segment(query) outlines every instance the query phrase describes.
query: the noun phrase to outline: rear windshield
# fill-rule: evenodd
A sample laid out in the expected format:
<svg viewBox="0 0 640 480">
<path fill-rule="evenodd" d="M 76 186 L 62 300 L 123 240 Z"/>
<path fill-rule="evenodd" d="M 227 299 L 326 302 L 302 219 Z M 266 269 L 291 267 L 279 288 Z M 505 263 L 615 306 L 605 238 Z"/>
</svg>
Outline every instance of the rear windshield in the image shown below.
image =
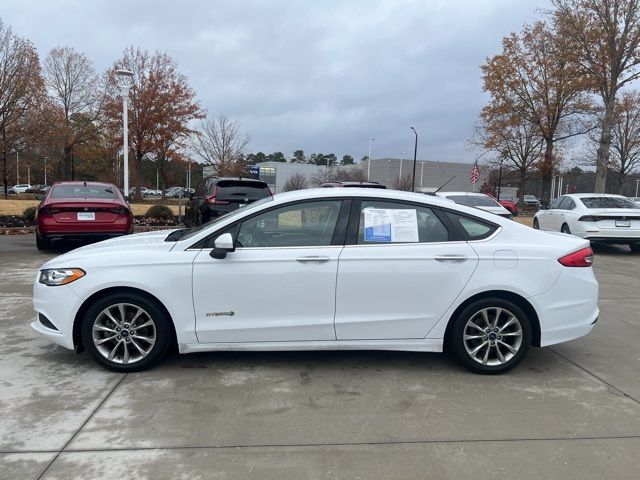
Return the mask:
<svg viewBox="0 0 640 480">
<path fill-rule="evenodd" d="M 488 197 L 483 196 L 467 195 L 453 195 L 451 196 L 447 196 L 446 198 L 450 199 L 457 203 L 468 206 L 477 207 L 494 207 L 498 204 L 494 200 Z"/>
<path fill-rule="evenodd" d="M 586 197 L 580 199 L 584 205 L 588 208 L 632 208 L 636 209 L 639 208 L 636 203 L 626 198 L 620 197 Z"/>
<path fill-rule="evenodd" d="M 216 198 L 223 200 L 240 200 L 247 198 L 250 200 L 256 200 L 268 197 L 271 195 L 267 185 L 261 182 L 252 182 L 244 181 L 240 182 L 228 181 L 221 181 L 216 184 L 217 190 Z"/>
<path fill-rule="evenodd" d="M 61 185 L 53 187 L 50 198 L 85 198 L 108 199 L 117 199 L 116 193 L 114 188 L 109 186 L 89 185 L 85 186 L 81 185 Z"/>
</svg>

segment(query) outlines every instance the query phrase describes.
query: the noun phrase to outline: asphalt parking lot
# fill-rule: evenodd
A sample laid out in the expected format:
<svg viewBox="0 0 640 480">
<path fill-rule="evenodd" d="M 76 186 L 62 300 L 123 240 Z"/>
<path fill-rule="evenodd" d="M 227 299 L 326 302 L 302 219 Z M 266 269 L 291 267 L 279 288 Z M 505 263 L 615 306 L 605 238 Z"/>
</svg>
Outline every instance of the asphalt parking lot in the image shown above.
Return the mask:
<svg viewBox="0 0 640 480">
<path fill-rule="evenodd" d="M 589 336 L 554 348 L 534 349 L 519 367 L 502 377 L 473 375 L 444 355 L 394 352 L 209 353 L 170 357 L 154 370 L 133 374 L 110 373 L 94 364 L 86 354 L 76 355 L 37 336 L 28 326 L 33 316 L 30 288 L 39 265 L 57 253 L 37 253 L 33 236 L 0 237 L 0 479 L 171 478 L 308 479 L 357 478 L 476 479 L 489 478 L 599 478 L 640 479 L 640 255 L 630 253 L 627 248 L 597 247 L 595 269 L 600 285 L 600 321 Z"/>
</svg>

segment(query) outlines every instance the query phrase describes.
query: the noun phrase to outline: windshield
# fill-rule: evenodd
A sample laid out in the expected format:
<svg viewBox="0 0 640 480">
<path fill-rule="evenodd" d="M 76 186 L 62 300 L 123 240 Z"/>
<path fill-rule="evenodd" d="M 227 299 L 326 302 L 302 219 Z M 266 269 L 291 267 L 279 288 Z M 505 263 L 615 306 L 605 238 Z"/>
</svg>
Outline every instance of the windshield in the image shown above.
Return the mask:
<svg viewBox="0 0 640 480">
<path fill-rule="evenodd" d="M 251 210 L 267 202 L 273 201 L 273 197 L 269 196 L 269 197 L 262 199 L 242 208 L 227 213 L 199 226 L 174 232 L 165 240 L 170 241 L 185 240 L 194 236 L 204 230 L 210 228 L 210 227 Z"/>
<path fill-rule="evenodd" d="M 80 198 L 84 199 L 88 198 L 103 199 L 115 199 L 117 198 L 114 187 L 99 185 L 59 185 L 54 187 L 51 193 L 51 198 Z"/>
<path fill-rule="evenodd" d="M 493 207 L 500 206 L 493 199 L 487 196 L 473 195 L 448 195 L 446 198 L 450 199 L 457 203 L 468 206 L 477 207 Z"/>
<path fill-rule="evenodd" d="M 584 205 L 588 208 L 631 208 L 635 209 L 639 208 L 636 203 L 626 198 L 622 197 L 586 197 L 580 199 Z"/>
</svg>

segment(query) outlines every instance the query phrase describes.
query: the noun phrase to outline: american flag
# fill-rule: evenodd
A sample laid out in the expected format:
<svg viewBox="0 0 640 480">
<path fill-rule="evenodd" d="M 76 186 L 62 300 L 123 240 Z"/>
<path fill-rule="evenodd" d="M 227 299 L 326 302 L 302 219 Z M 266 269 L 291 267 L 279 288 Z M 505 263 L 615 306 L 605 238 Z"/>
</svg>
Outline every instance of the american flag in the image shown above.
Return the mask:
<svg viewBox="0 0 640 480">
<path fill-rule="evenodd" d="M 470 181 L 473 185 L 474 184 L 478 181 L 480 173 L 479 170 L 478 166 L 477 161 L 475 161 L 473 166 L 470 177 Z"/>
</svg>

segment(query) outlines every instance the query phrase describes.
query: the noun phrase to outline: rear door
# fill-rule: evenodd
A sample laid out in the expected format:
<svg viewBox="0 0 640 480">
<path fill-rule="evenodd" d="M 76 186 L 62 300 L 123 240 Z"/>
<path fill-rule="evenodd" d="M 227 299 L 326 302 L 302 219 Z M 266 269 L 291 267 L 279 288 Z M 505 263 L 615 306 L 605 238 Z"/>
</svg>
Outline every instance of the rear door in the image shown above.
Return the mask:
<svg viewBox="0 0 640 480">
<path fill-rule="evenodd" d="M 464 288 L 478 264 L 477 255 L 467 242 L 460 239 L 454 224 L 439 212 L 424 205 L 377 199 L 364 199 L 354 204 L 346 246 L 340 256 L 336 294 L 336 334 L 338 340 L 371 339 L 395 339 L 424 338 Z"/>
</svg>

